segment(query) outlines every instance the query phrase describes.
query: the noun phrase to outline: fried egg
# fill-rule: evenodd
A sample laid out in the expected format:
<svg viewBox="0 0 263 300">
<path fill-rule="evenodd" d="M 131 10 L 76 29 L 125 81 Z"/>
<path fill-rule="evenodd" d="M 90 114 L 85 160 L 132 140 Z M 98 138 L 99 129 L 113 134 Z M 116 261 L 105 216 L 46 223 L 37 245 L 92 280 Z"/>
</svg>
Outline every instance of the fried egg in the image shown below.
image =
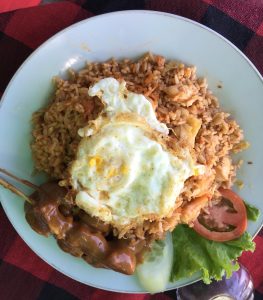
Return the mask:
<svg viewBox="0 0 263 300">
<path fill-rule="evenodd" d="M 158 121 L 151 103 L 142 95 L 130 92 L 125 88 L 125 82 L 120 83 L 113 78 L 106 78 L 101 80 L 89 89 L 89 96 L 98 96 L 104 105 L 104 109 L 98 118 L 79 130 L 79 134 L 82 138 L 78 148 L 76 158 L 70 166 L 70 176 L 71 184 L 76 192 L 76 204 L 91 215 L 118 228 L 132 224 L 140 224 L 146 220 L 160 219 L 169 215 L 175 206 L 177 198 L 184 187 L 184 183 L 190 176 L 199 175 L 204 172 L 203 166 L 196 165 L 188 148 L 175 151 L 169 148 L 165 142 L 169 132 L 166 125 Z"/>
</svg>

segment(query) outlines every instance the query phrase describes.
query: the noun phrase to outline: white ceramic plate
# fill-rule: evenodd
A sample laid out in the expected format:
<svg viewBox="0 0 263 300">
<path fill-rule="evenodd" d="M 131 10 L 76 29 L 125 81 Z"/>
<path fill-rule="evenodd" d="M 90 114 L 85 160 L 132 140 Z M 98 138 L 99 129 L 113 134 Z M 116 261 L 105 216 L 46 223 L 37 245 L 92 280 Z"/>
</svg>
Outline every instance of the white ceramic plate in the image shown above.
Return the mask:
<svg viewBox="0 0 263 300">
<path fill-rule="evenodd" d="M 246 138 L 250 141 L 251 147 L 241 155 L 244 165 L 237 177 L 245 182 L 245 187 L 239 192 L 244 199 L 262 209 L 262 179 L 263 162 L 262 158 L 263 148 L 262 122 L 263 102 L 263 83 L 259 73 L 248 59 L 234 46 L 221 36 L 209 29 L 199 24 L 184 18 L 164 13 L 144 11 L 126 11 L 103 15 L 85 20 L 70 27 L 55 35 L 34 52 L 19 69 L 11 81 L 2 99 L 0 110 L 0 166 L 5 168 L 17 175 L 37 183 L 43 182 L 43 178 L 31 176 L 33 170 L 33 166 L 29 144 L 30 140 L 30 121 L 32 113 L 46 104 L 51 90 L 51 77 L 58 74 L 63 75 L 69 67 L 78 68 L 83 67 L 86 60 L 93 61 L 101 61 L 112 57 L 121 58 L 127 57 L 134 58 L 148 51 L 162 55 L 170 59 L 176 59 L 197 66 L 199 75 L 207 77 L 210 89 L 218 96 L 223 107 L 233 115 L 244 129 Z M 59 249 L 54 239 L 42 237 L 34 232 L 25 221 L 23 207 L 23 201 L 9 192 L 1 188 L 0 193 L 1 202 L 9 219 L 19 234 L 35 253 L 52 266 L 69 277 L 86 284 L 109 290 L 123 292 L 143 292 L 134 276 L 126 276 L 109 270 L 97 269 L 90 266 L 80 259 L 72 257 Z M 249 224 L 248 231 L 254 236 L 260 228 L 263 220 L 263 213 L 257 222 Z M 197 276 L 169 284 L 168 289 L 176 288 L 199 279 Z M 222 89 L 216 88 L 219 83 L 223 85 Z M 253 165 L 248 165 L 246 161 L 253 161 Z"/>
</svg>

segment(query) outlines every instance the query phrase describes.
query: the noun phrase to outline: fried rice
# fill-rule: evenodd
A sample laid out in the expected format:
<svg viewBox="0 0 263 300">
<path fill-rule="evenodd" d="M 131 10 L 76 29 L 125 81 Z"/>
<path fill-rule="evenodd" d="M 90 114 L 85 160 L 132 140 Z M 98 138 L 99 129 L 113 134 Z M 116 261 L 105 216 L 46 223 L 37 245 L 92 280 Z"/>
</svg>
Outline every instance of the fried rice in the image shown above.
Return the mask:
<svg viewBox="0 0 263 300">
<path fill-rule="evenodd" d="M 118 61 L 114 59 L 104 62 L 95 62 L 89 63 L 80 71 L 69 70 L 69 79 L 54 78 L 55 92 L 48 106 L 33 114 L 33 140 L 31 146 L 36 170 L 43 171 L 56 180 L 62 180 L 67 178 L 67 168 L 74 159 L 80 138 L 77 133 L 78 129 L 84 127 L 88 121 L 95 119 L 103 107 L 98 97 L 88 97 L 88 90 L 91 85 L 106 77 L 113 77 L 117 79 L 126 81 L 128 90 L 144 95 L 152 103 L 159 121 L 164 122 L 170 130 L 170 135 L 175 137 L 176 141 L 182 144 L 193 143 L 194 154 L 198 163 L 206 166 L 209 171 L 204 175 L 190 177 L 185 183 L 184 188 L 176 202 L 176 206 L 169 216 L 158 222 L 147 221 L 133 228 L 124 228 L 122 232 L 113 232 L 120 237 L 137 237 L 142 238 L 150 234 L 158 238 L 165 232 L 173 229 L 179 222 L 191 223 L 191 219 L 184 208 L 195 199 L 209 193 L 215 199 L 219 196 L 217 190 L 218 186 L 229 187 L 233 184 L 238 164 L 234 164 L 230 156 L 232 152 L 242 151 L 248 145 L 243 139 L 243 133 L 236 121 L 231 118 L 229 113 L 222 111 L 216 98 L 208 88 L 205 78 L 198 78 L 196 74 L 196 67 L 186 65 L 177 61 L 167 61 L 164 57 L 148 53 L 137 60 L 124 59 Z M 189 138 L 191 130 L 191 116 L 201 120 L 201 127 L 193 141 Z"/>
</svg>

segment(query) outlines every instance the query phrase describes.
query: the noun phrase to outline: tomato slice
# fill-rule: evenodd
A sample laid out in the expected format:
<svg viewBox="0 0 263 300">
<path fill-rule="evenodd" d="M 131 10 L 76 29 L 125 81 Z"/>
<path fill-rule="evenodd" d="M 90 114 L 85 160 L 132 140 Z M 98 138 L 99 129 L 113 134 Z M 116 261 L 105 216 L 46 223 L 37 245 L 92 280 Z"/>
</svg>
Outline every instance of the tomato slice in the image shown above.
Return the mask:
<svg viewBox="0 0 263 300">
<path fill-rule="evenodd" d="M 245 205 L 243 201 L 236 193 L 229 189 L 220 188 L 219 191 L 222 196 L 222 200 L 217 204 L 207 208 L 207 212 L 202 212 L 195 221 L 193 229 L 199 234 L 207 239 L 220 242 L 230 241 L 239 237 L 244 233 L 247 227 L 247 218 L 246 209 Z"/>
</svg>

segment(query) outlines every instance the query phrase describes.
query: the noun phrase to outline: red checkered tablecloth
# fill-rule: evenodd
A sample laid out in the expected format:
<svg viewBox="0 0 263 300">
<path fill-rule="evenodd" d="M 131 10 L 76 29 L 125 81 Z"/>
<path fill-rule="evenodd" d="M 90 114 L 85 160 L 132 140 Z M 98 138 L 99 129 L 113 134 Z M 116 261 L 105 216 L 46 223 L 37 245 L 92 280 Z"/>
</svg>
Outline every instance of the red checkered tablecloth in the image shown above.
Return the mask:
<svg viewBox="0 0 263 300">
<path fill-rule="evenodd" d="M 95 15 L 108 12 L 131 9 L 143 9 L 163 11 L 183 16 L 199 22 L 218 32 L 231 41 L 248 56 L 262 74 L 263 70 L 263 0 L 257 0 L 125 0 L 55 1 L 39 1 L 33 0 L 29 1 L 23 0 L 15 1 L 1 0 L 0 5 L 0 97 L 14 73 L 33 50 L 54 34 L 72 24 Z M 0 206 L 0 300 L 54 299 L 59 300 L 88 299 L 92 300 L 107 299 L 147 300 L 160 299 L 176 299 L 175 291 L 154 295 L 143 294 L 137 295 L 120 294 L 96 289 L 77 282 L 63 275 L 48 265 L 33 253 L 30 249 L 21 239 L 14 230 Z M 255 253 L 244 253 L 240 261 L 250 270 L 256 288 L 255 299 L 263 299 L 263 231 L 261 231 L 255 239 L 257 246 Z"/>
</svg>

